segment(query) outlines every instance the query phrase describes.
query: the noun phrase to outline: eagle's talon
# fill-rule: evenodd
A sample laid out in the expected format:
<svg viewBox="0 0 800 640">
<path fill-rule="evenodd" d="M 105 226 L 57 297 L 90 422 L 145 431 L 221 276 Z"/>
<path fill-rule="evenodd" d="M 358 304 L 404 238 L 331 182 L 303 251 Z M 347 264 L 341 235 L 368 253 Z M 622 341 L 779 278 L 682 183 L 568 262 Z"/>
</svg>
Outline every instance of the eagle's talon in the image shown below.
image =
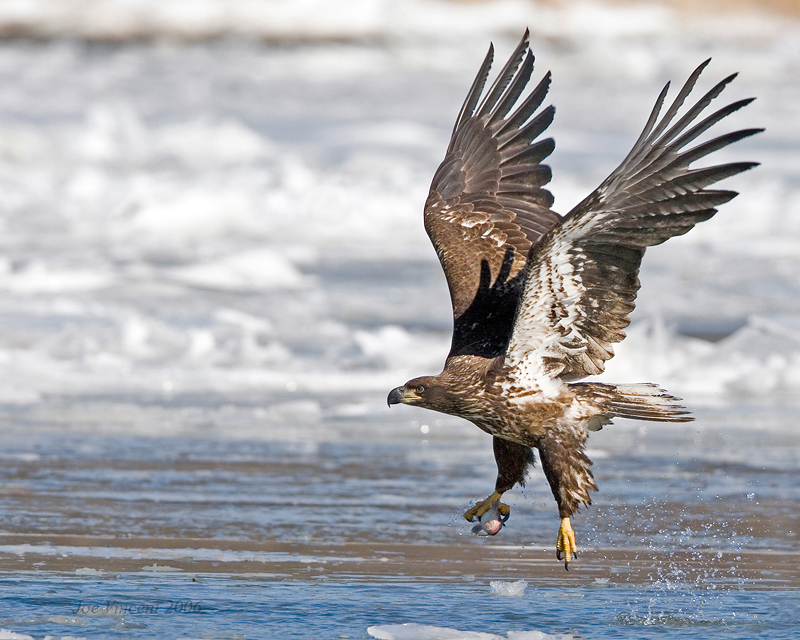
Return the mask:
<svg viewBox="0 0 800 640">
<path fill-rule="evenodd" d="M 494 493 L 465 512 L 462 516 L 470 522 L 478 522 L 483 515 L 491 508 L 493 502 L 497 502 L 497 510 L 503 522 L 507 521 L 510 514 L 510 507 L 499 501 L 503 494 L 496 492 Z"/>
<path fill-rule="evenodd" d="M 569 570 L 569 564 L 573 559 L 577 559 L 577 547 L 573 530 L 570 523 L 570 519 L 567 517 L 561 519 L 561 524 L 559 529 L 556 547 L 556 556 L 558 561 L 563 560 L 567 571 Z"/>
</svg>

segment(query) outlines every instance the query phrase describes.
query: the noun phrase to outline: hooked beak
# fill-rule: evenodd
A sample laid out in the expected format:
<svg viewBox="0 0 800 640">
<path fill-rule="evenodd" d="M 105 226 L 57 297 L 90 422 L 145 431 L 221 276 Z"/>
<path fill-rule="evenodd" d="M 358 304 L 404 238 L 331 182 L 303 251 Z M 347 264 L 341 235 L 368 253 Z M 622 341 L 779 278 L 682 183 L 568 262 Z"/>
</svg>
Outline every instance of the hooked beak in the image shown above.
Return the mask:
<svg viewBox="0 0 800 640">
<path fill-rule="evenodd" d="M 387 398 L 387 402 L 388 406 L 396 404 L 402 403 L 404 398 L 405 393 L 405 388 L 401 386 L 394 389 L 390 392 Z"/>
</svg>

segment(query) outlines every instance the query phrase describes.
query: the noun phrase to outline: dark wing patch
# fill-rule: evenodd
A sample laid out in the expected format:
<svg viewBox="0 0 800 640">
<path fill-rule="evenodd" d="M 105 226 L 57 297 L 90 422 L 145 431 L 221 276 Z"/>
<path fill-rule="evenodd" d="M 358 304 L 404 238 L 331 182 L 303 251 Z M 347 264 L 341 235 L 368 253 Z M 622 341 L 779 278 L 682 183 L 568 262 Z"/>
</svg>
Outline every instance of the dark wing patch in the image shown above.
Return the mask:
<svg viewBox="0 0 800 640">
<path fill-rule="evenodd" d="M 454 315 L 454 331 L 450 355 L 472 355 L 494 357 L 502 354 L 507 346 L 522 285 L 522 274 L 528 252 L 561 218 L 549 209 L 554 199 L 544 187 L 550 180 L 550 168 L 541 163 L 555 148 L 552 139 L 534 141 L 551 123 L 554 111 L 551 106 L 534 115 L 546 96 L 550 80 L 549 72 L 513 112 L 533 72 L 533 56 L 528 47 L 528 31 L 481 102 L 493 55 L 491 47 L 459 113 L 445 158 L 435 173 L 425 208 L 425 227 L 442 264 L 450 291 Z"/>
<path fill-rule="evenodd" d="M 694 124 L 699 115 L 735 76 L 725 77 L 675 122 L 671 124 L 708 60 L 692 74 L 662 118 L 658 118 L 669 84 L 662 91 L 641 135 L 623 163 L 596 190 L 565 217 L 563 223 L 531 251 L 523 296 L 506 357 L 518 381 L 541 388 L 547 379 L 558 378 L 568 381 L 603 372 L 605 361 L 613 356 L 612 344 L 623 340 L 639 286 L 638 271 L 645 248 L 685 233 L 697 223 L 712 218 L 719 206 L 737 195 L 734 191 L 706 189 L 713 183 L 751 168 L 758 163 L 740 162 L 690 170 L 690 164 L 727 145 L 762 130 L 748 129 L 725 134 L 686 150 L 686 146 L 719 121 L 753 100 L 741 100 L 722 108 Z"/>
</svg>

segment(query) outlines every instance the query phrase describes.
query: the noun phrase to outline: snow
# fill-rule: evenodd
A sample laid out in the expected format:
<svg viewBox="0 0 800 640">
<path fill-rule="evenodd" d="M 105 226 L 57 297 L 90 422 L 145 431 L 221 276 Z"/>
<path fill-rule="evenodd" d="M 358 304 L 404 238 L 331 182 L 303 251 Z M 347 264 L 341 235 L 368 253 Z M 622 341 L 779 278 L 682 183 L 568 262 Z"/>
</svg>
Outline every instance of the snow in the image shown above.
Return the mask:
<svg viewBox="0 0 800 640">
<path fill-rule="evenodd" d="M 445 150 L 453 118 L 491 39 L 502 61 L 528 24 L 537 61 L 536 76 L 553 69 L 552 101 L 557 107 L 552 190 L 562 213 L 592 190 L 623 157 L 667 78 L 680 83 L 699 62 L 712 55 L 701 89 L 734 69 L 742 72 L 724 96 L 759 98 L 724 127 L 767 126 L 767 132 L 720 154 L 718 160 L 758 160 L 763 165 L 724 184 L 742 193 L 713 219 L 645 255 L 634 322 L 602 379 L 621 382 L 651 381 L 684 398 L 690 408 L 777 402 L 795 404 L 800 396 L 800 280 L 800 139 L 798 23 L 763 13 L 746 19 L 737 14 L 690 18 L 659 5 L 546 4 L 517 0 L 465 3 L 414 0 L 292 3 L 209 0 L 193 3 L 40 1 L 0 6 L 0 31 L 117 40 L 122 44 L 99 53 L 75 39 L 0 42 L 0 212 L 0 404 L 38 413 L 36 423 L 61 424 L 64 408 L 89 395 L 97 399 L 97 420 L 73 428 L 165 433 L 192 431 L 180 409 L 154 408 L 149 399 L 221 398 L 219 404 L 255 403 L 262 412 L 231 421 L 214 416 L 210 428 L 228 436 L 299 435 L 286 427 L 295 419 L 335 436 L 329 421 L 406 420 L 403 407 L 386 414 L 385 393 L 409 378 L 439 371 L 449 347 L 451 320 L 446 285 L 422 225 L 421 212 L 430 179 Z M 206 41 L 208 35 L 235 35 L 243 39 Z M 156 44 L 137 40 L 145 32 L 163 40 Z"/>
<path fill-rule="evenodd" d="M 171 269 L 166 271 L 167 277 L 187 285 L 225 290 L 266 290 L 276 288 L 299 288 L 302 283 L 302 276 L 294 266 L 285 258 L 268 250 L 251 250 L 222 258 L 206 263 Z"/>
</svg>

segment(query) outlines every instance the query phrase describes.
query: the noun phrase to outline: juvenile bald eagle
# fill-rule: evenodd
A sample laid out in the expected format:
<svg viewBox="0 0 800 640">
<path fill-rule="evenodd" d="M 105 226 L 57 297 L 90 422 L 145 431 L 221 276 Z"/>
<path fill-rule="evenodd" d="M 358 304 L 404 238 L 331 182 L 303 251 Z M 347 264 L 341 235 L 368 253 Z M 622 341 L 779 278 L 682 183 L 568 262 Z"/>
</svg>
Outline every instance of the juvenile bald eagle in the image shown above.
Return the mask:
<svg viewBox="0 0 800 640">
<path fill-rule="evenodd" d="M 469 520 L 477 519 L 517 483 L 522 484 L 536 448 L 561 516 L 555 555 L 568 567 L 577 550 L 570 519 L 581 503 L 591 505 L 590 491 L 597 490 L 585 451 L 587 435 L 617 417 L 681 423 L 692 419 L 675 398 L 653 384 L 609 384 L 575 381 L 601 373 L 613 353 L 612 344 L 623 340 L 639 287 L 638 272 L 645 248 L 682 234 L 716 214 L 716 207 L 734 198 L 737 192 L 707 188 L 714 183 L 754 167 L 758 163 L 742 162 L 690 169 L 692 163 L 761 129 L 738 130 L 689 147 L 692 142 L 718 122 L 753 100 L 737 100 L 698 121 L 698 117 L 736 75 L 725 78 L 677 117 L 708 60 L 691 74 L 666 112 L 659 118 L 670 84 L 663 88 L 638 140 L 620 166 L 588 197 L 563 217 L 552 211 L 553 197 L 545 187 L 552 175 L 544 161 L 554 149 L 553 139 L 538 139 L 554 118 L 553 106 L 539 110 L 549 88 L 550 72 L 520 101 L 532 74 L 534 59 L 525 36 L 487 93 L 483 92 L 494 54 L 491 46 L 458 116 L 445 158 L 435 173 L 425 207 L 424 225 L 440 260 L 449 287 L 454 318 L 451 348 L 441 374 L 416 378 L 391 391 L 387 402 L 419 406 L 467 419 L 491 435 L 498 472 L 494 492 L 463 515 Z M 511 509 L 500 502 L 500 511 L 506 518 Z"/>
</svg>

